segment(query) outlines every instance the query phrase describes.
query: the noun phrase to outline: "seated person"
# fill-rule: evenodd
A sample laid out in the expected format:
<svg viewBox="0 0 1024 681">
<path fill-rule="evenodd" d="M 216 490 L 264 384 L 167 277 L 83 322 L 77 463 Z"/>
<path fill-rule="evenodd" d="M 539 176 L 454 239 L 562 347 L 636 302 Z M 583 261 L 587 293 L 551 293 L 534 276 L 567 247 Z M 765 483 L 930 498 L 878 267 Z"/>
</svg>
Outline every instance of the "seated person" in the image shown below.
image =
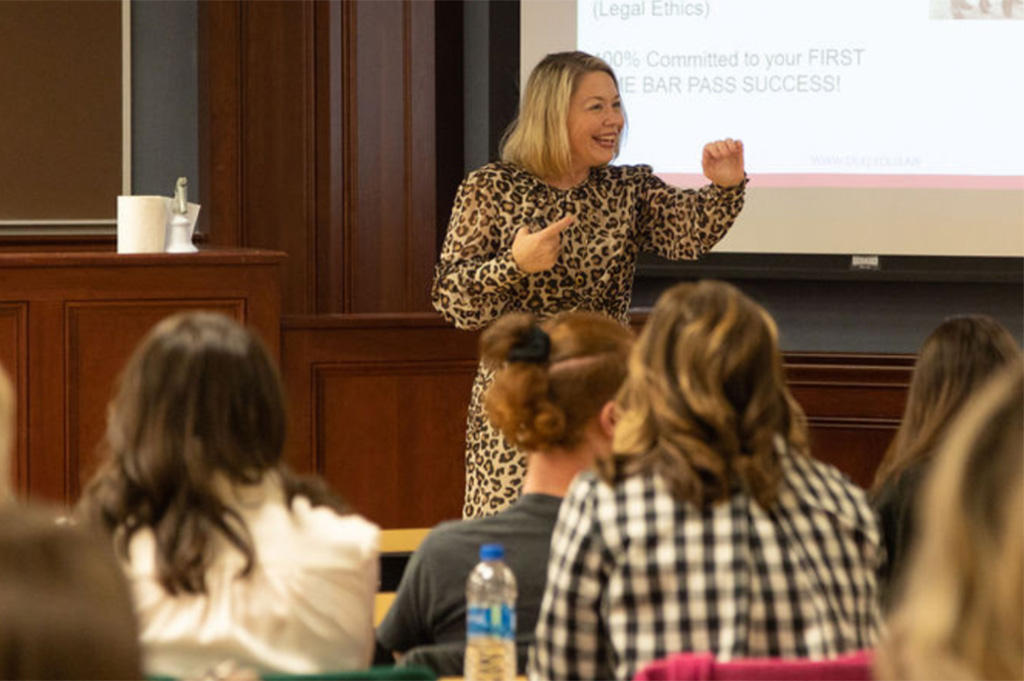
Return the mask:
<svg viewBox="0 0 1024 681">
<path fill-rule="evenodd" d="M 872 646 L 879 628 L 875 574 L 879 553 L 878 529 L 864 493 L 837 470 L 810 457 L 804 415 L 786 387 L 774 321 L 762 308 L 727 283 L 706 281 L 675 286 L 660 297 L 632 353 L 629 376 L 620 393 L 612 457 L 598 462 L 598 472 L 581 472 L 565 497 L 552 540 L 548 577 L 529 672 L 535 679 L 629 679 L 646 663 L 676 652 L 710 652 L 725 660 L 737 657 L 800 657 L 822 659 Z"/>
<path fill-rule="evenodd" d="M 606 316 L 590 313 L 563 313 L 543 323 L 524 313 L 499 318 L 481 337 L 481 356 L 486 365 L 499 368 L 484 403 L 490 420 L 508 439 L 528 453 L 521 498 L 505 511 L 490 517 L 443 523 L 431 531 L 408 563 L 393 603 L 377 631 L 379 645 L 398 654 L 426 644 L 448 644 L 458 649 L 466 640 L 465 584 L 477 561 L 481 543 L 503 543 L 506 561 L 517 579 L 517 634 L 521 660 L 531 640 L 544 587 L 550 538 L 562 497 L 573 477 L 609 451 L 614 417 L 611 402 L 625 375 L 632 332 Z M 462 661 L 457 649 L 436 672 L 443 674 L 462 674 Z"/>
<path fill-rule="evenodd" d="M 368 667 L 373 650 L 373 606 L 378 580 L 378 528 L 346 510 L 320 480 L 299 478 L 284 467 L 285 407 L 281 382 L 272 359 L 256 337 L 226 317 L 208 312 L 176 315 L 158 324 L 136 351 L 121 376 L 119 390 L 111 405 L 105 441 L 107 459 L 84 493 L 79 514 L 110 532 L 133 589 L 147 674 L 195 678 L 227 661 L 258 673 L 303 674 Z"/>
<path fill-rule="evenodd" d="M 0 505 L 0 679 L 139 679 L 142 673 L 138 636 L 130 593 L 110 546 L 82 528 L 56 524 L 55 515 L 9 503 Z"/>
<path fill-rule="evenodd" d="M 920 494 L 920 533 L 907 562 L 905 588 L 897 595 L 885 638 L 877 648 L 875 676 L 879 679 L 1024 679 L 1024 371 L 1020 362 L 1004 370 L 972 399 L 951 426 Z"/>
<path fill-rule="evenodd" d="M 900 427 L 877 472 L 872 491 L 872 502 L 878 514 L 887 557 L 879 574 L 879 584 L 884 606 L 888 607 L 891 591 L 896 588 L 909 546 L 915 533 L 913 514 L 919 486 L 950 423 L 969 397 L 995 373 L 1021 358 L 1021 352 L 1010 332 L 997 321 L 987 316 L 976 315 L 949 318 L 936 328 L 921 347 L 915 366 Z"/>
<path fill-rule="evenodd" d="M 0 679 L 120 679 L 141 678 L 141 664 L 137 632 L 130 594 L 110 547 L 85 530 L 57 524 L 55 516 L 41 510 L 28 508 L 15 503 L 11 475 L 10 456 L 15 430 L 15 404 L 13 386 L 0 365 Z"/>
</svg>

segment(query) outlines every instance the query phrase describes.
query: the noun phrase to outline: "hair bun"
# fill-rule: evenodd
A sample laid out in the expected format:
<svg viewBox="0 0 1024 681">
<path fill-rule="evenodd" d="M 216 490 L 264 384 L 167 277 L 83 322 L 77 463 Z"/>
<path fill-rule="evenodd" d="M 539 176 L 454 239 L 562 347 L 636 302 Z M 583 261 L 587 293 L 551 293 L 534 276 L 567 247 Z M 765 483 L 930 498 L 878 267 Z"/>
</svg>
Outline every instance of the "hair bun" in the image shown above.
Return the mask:
<svg viewBox="0 0 1024 681">
<path fill-rule="evenodd" d="M 526 333 L 522 334 L 509 350 L 506 358 L 508 362 L 547 363 L 550 355 L 550 336 L 538 326 L 532 326 Z"/>
</svg>

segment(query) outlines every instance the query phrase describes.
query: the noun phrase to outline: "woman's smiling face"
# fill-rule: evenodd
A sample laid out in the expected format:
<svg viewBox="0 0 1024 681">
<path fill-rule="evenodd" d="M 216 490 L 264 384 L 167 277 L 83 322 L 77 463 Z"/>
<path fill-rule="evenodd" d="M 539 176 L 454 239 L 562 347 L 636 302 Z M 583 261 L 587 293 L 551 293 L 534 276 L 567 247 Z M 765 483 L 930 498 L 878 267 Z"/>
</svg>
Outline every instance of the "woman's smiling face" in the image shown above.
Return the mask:
<svg viewBox="0 0 1024 681">
<path fill-rule="evenodd" d="M 618 150 L 619 139 L 624 123 L 620 97 L 614 81 L 610 75 L 602 71 L 592 71 L 582 76 L 571 98 L 567 123 L 574 173 L 588 172 L 591 167 L 605 165 L 612 161 Z"/>
</svg>

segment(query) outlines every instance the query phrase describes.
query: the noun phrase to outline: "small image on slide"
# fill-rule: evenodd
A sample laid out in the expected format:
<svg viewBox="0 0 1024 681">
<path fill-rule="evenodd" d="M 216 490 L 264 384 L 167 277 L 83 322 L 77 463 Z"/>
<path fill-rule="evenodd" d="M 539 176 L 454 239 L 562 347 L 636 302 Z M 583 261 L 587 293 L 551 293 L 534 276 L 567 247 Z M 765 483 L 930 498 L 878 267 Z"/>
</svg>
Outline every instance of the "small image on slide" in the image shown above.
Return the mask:
<svg viewBox="0 0 1024 681">
<path fill-rule="evenodd" d="M 1024 19 L 1024 0 L 929 0 L 929 18 L 937 20 L 962 20 L 1011 19 L 1020 20 Z"/>
</svg>

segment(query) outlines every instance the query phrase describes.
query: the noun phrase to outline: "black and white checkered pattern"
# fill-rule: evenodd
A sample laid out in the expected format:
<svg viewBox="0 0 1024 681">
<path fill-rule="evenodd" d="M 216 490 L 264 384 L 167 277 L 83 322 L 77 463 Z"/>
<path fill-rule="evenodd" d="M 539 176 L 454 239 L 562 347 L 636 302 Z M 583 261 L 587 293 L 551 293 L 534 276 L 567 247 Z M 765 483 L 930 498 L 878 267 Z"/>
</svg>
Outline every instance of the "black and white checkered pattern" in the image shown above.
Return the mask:
<svg viewBox="0 0 1024 681">
<path fill-rule="evenodd" d="M 531 658 L 531 679 L 628 679 L 647 662 L 681 651 L 712 651 L 721 659 L 748 657 L 793 657 L 826 658 L 874 645 L 880 624 L 874 573 L 881 555 L 876 521 L 862 491 L 832 467 L 812 459 L 783 454 L 784 477 L 777 504 L 768 512 L 742 493 L 705 511 L 674 499 L 663 477 L 651 474 L 631 477 L 612 488 L 590 472 L 579 475 L 563 504 L 553 538 L 545 594 Z"/>
</svg>

